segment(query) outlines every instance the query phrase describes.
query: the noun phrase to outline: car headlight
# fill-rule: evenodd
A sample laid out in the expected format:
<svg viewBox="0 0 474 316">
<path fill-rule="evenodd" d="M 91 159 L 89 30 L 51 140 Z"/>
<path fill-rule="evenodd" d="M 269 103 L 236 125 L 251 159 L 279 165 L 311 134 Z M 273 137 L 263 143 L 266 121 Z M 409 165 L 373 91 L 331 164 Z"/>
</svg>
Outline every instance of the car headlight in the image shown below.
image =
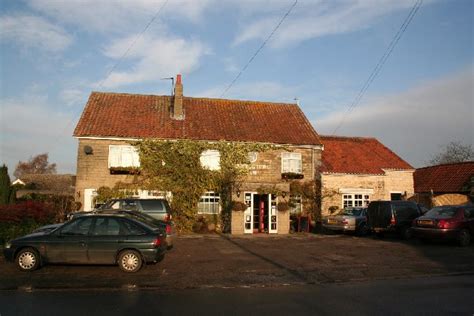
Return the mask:
<svg viewBox="0 0 474 316">
<path fill-rule="evenodd" d="M 7 249 L 11 248 L 11 242 L 6 242 L 5 245 L 5 249 Z"/>
</svg>

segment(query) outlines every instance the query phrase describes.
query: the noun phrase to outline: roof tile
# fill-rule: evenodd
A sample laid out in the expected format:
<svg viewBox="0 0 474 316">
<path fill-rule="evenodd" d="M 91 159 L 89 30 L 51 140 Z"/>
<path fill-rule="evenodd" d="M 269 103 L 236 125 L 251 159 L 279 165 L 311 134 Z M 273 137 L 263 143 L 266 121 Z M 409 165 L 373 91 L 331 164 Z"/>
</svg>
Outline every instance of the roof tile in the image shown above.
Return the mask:
<svg viewBox="0 0 474 316">
<path fill-rule="evenodd" d="M 426 192 L 431 192 L 431 191 L 439 193 L 456 193 L 463 192 L 464 186 L 468 184 L 474 176 L 474 161 L 466 162 L 450 164 L 445 164 L 433 166 L 417 169 L 414 174 L 414 178 L 415 192 L 419 193 Z"/>
<path fill-rule="evenodd" d="M 324 146 L 324 150 L 322 156 L 322 170 L 320 171 L 331 173 L 366 174 L 384 174 L 383 169 L 409 170 L 414 168 L 398 156 L 392 151 L 374 138 L 349 137 L 333 136 L 322 136 L 321 134 L 320 138 Z"/>
<path fill-rule="evenodd" d="M 202 98 L 183 97 L 185 120 L 175 120 L 170 117 L 171 96 L 142 95 L 93 92 L 90 96 L 86 106 L 74 132 L 75 137 L 85 137 L 89 136 L 100 137 L 146 138 L 245 141 L 285 144 L 310 145 L 321 145 L 318 135 L 303 113 L 297 105 L 293 104 Z"/>
</svg>

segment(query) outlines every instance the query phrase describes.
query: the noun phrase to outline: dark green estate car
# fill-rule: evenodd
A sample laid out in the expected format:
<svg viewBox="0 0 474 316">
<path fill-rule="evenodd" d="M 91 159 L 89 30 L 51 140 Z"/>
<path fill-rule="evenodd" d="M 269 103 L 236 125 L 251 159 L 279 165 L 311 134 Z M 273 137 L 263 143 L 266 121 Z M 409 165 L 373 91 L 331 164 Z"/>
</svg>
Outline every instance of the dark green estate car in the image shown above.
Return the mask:
<svg viewBox="0 0 474 316">
<path fill-rule="evenodd" d="M 24 236 L 7 243 L 4 249 L 4 255 L 7 261 L 15 261 L 19 269 L 25 271 L 31 271 L 46 263 L 99 264 L 118 264 L 121 269 L 126 272 L 136 272 L 146 263 L 161 261 L 164 256 L 166 248 L 165 236 L 163 230 L 153 228 L 126 215 L 99 215 L 91 214 L 74 219 L 53 231 L 36 233 Z"/>
</svg>

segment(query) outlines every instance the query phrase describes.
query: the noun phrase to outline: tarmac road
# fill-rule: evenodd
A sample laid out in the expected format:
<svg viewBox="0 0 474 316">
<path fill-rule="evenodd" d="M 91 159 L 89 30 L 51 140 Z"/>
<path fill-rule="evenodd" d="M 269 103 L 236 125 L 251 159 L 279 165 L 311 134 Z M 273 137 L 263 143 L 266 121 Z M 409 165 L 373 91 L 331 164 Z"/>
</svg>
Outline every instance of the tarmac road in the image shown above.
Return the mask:
<svg viewBox="0 0 474 316">
<path fill-rule="evenodd" d="M 251 288 L 216 288 L 163 291 L 159 290 L 62 290 L 4 291 L 0 292 L 0 316 L 23 315 L 102 315 L 259 315 L 422 315 L 474 315 L 474 276 L 469 276 L 434 277 L 398 280 L 383 280 L 335 284 L 287 286 L 272 288 L 255 287 Z"/>
<path fill-rule="evenodd" d="M 178 237 L 175 241 L 175 248 L 167 254 L 161 263 L 147 266 L 137 273 L 129 274 L 123 272 L 116 266 L 47 265 L 36 271 L 29 273 L 18 271 L 14 264 L 6 263 L 0 257 L 0 290 L 33 289 L 123 289 L 129 288 L 152 289 L 156 288 L 168 290 L 231 287 L 276 287 L 288 285 L 326 284 L 366 280 L 389 279 L 466 274 L 474 274 L 474 245 L 464 248 L 448 243 L 421 244 L 415 241 L 405 242 L 395 238 L 388 238 L 381 240 L 369 237 L 363 238 L 346 235 L 323 236 L 310 234 L 306 235 L 295 234 L 286 236 L 262 236 L 238 237 L 214 235 L 194 235 Z"/>
</svg>

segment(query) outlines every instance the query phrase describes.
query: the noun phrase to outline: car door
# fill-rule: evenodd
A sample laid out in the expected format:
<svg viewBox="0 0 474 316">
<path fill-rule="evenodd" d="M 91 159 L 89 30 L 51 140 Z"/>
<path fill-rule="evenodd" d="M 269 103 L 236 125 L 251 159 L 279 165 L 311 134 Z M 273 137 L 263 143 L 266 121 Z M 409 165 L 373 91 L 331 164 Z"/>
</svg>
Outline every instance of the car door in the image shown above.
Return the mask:
<svg viewBox="0 0 474 316">
<path fill-rule="evenodd" d="M 110 264 L 115 263 L 118 250 L 125 241 L 123 237 L 124 234 L 122 225 L 119 218 L 108 216 L 97 217 L 95 223 L 88 241 L 88 255 L 90 263 L 105 264 Z"/>
<path fill-rule="evenodd" d="M 46 251 L 47 253 L 47 258 L 49 262 L 68 263 L 87 263 L 88 260 L 87 255 L 87 241 L 93 221 L 93 217 L 81 217 L 65 225 L 52 234 L 50 239 L 49 239 Z"/>
</svg>

